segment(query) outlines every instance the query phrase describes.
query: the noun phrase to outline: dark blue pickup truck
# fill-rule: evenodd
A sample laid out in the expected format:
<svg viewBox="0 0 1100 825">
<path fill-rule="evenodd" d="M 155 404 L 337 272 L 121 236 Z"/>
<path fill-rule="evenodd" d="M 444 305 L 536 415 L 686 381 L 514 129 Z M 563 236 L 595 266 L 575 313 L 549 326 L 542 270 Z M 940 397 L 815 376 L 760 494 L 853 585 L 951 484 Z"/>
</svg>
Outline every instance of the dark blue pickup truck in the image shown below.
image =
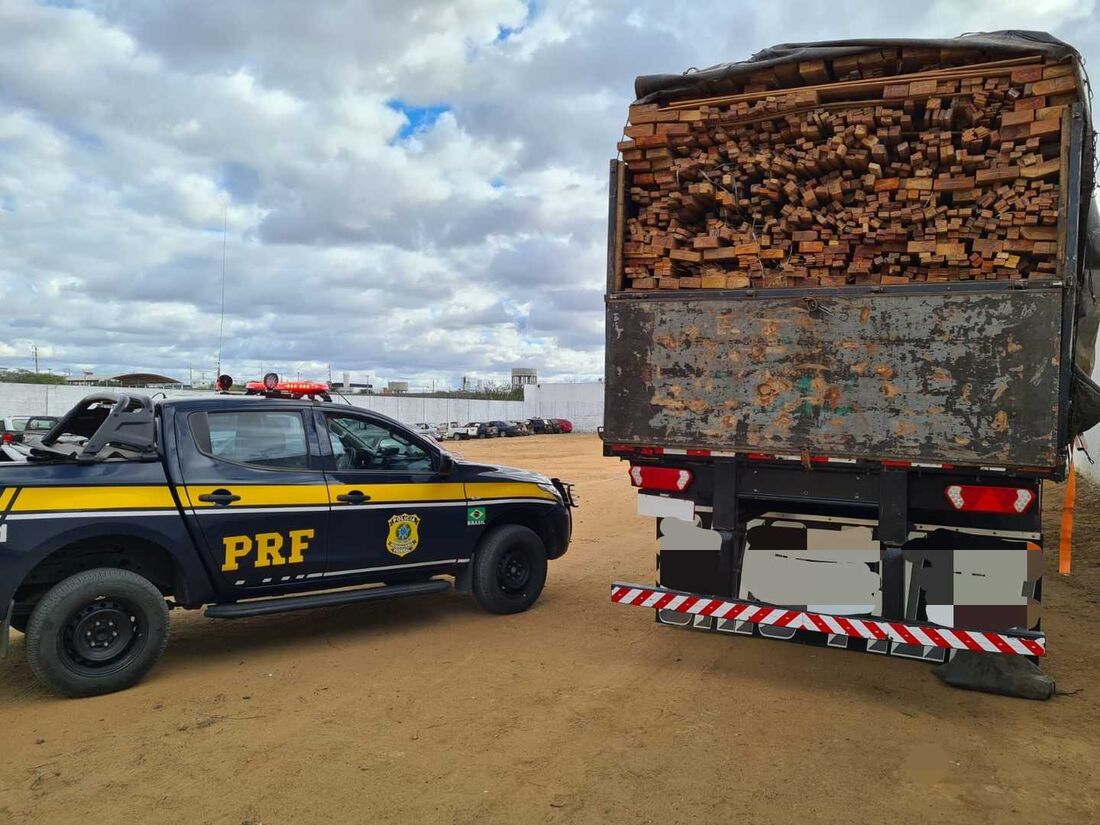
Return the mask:
<svg viewBox="0 0 1100 825">
<path fill-rule="evenodd" d="M 10 627 L 26 634 L 26 650 L 33 670 L 50 688 L 69 697 L 101 694 L 130 687 L 152 667 L 166 646 L 169 608 L 206 608 L 206 616 L 224 619 L 435 592 L 451 588 L 472 593 L 485 610 L 504 614 L 524 611 L 537 600 L 544 585 L 548 561 L 566 552 L 571 534 L 572 486 L 528 471 L 464 462 L 392 419 L 363 409 L 275 392 L 251 397 L 226 395 L 155 403 L 139 395 L 97 394 L 82 400 L 31 452 L 28 462 L 0 465 L 0 653 L 6 655 Z M 79 451 L 59 442 L 66 434 L 88 438 Z"/>
</svg>

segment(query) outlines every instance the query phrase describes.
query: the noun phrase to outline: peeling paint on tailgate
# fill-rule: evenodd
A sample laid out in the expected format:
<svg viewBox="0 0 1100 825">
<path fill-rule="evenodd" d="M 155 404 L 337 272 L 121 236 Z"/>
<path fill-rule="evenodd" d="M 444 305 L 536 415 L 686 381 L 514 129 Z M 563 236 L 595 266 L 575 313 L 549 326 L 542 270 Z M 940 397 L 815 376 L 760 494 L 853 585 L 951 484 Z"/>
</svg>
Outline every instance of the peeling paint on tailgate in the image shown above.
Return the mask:
<svg viewBox="0 0 1100 825">
<path fill-rule="evenodd" d="M 712 299 L 613 300 L 608 303 L 608 362 L 605 437 L 614 441 L 746 451 L 821 454 L 840 457 L 891 458 L 1041 467 L 1056 465 L 1061 292 L 1055 289 L 957 293 L 904 293 L 850 296 Z"/>
</svg>

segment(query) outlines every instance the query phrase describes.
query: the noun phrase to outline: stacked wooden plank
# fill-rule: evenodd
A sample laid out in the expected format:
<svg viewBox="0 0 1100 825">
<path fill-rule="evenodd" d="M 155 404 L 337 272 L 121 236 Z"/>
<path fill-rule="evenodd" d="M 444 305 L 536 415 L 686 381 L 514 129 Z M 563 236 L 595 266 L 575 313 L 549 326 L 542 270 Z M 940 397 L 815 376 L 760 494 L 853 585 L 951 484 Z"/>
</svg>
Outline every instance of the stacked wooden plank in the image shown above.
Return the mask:
<svg viewBox="0 0 1100 825">
<path fill-rule="evenodd" d="M 782 65 L 750 76 L 742 88 L 721 97 L 632 106 L 620 148 L 627 172 L 620 273 L 625 289 L 661 289 L 825 286 L 1054 277 L 1057 270 L 1063 126 L 1068 106 L 1078 99 L 1077 77 L 1072 63 L 1045 63 L 1038 55 L 995 59 L 958 50 L 904 49 Z"/>
</svg>

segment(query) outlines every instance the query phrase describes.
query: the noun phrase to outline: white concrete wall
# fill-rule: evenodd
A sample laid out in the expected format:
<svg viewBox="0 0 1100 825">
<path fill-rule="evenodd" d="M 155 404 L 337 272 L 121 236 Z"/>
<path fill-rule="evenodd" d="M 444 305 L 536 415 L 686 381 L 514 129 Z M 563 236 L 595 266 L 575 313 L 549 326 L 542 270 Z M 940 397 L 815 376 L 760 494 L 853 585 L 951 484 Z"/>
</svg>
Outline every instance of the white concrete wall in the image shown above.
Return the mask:
<svg viewBox="0 0 1100 825">
<path fill-rule="evenodd" d="M 93 393 L 111 391 L 122 388 L 21 384 L 0 382 L 0 415 L 62 415 L 84 397 Z M 210 394 L 196 391 L 169 390 L 165 393 L 170 397 L 186 397 Z M 129 390 L 142 394 L 149 394 L 153 391 L 148 389 Z"/>
<path fill-rule="evenodd" d="M 604 383 L 590 382 L 588 383 L 563 383 L 559 384 L 543 383 L 524 387 L 524 403 L 527 410 L 527 417 L 562 418 L 572 421 L 575 431 L 595 432 L 596 428 L 603 425 L 604 401 Z"/>
<path fill-rule="evenodd" d="M 602 423 L 603 399 L 603 384 L 545 384 L 525 387 L 525 401 L 500 401 L 384 396 L 348 395 L 347 399 L 357 406 L 378 411 L 409 424 L 422 422 L 433 424 L 446 421 L 522 420 L 532 417 L 566 418 L 573 422 L 577 430 L 592 431 Z M 0 383 L 0 415 L 61 415 L 87 395 L 97 392 L 127 389 L 112 388 Z M 165 390 L 169 398 L 210 395 L 209 391 Z M 130 389 L 133 393 L 150 394 L 150 389 Z"/>
</svg>

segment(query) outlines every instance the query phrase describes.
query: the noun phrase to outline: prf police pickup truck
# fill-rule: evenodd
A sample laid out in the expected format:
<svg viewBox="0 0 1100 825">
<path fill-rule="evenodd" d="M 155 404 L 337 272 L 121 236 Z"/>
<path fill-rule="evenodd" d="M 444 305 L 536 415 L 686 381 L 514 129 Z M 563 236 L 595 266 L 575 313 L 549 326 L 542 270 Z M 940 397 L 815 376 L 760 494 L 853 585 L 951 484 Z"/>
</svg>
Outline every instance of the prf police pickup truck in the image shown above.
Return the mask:
<svg viewBox="0 0 1100 825">
<path fill-rule="evenodd" d="M 572 486 L 531 472 L 463 461 L 385 416 L 355 407 L 307 400 L 308 387 L 289 392 L 272 388 L 254 398 L 229 395 L 154 403 L 145 396 L 107 393 L 88 396 L 62 419 L 23 464 L 7 463 L 0 472 L 0 654 L 7 655 L 10 627 L 26 633 L 26 651 L 34 672 L 49 688 L 71 697 L 119 691 L 136 683 L 156 662 L 167 642 L 169 607 L 206 608 L 206 616 L 225 619 L 443 591 L 451 587 L 472 594 L 487 611 L 504 614 L 526 611 L 541 595 L 549 561 L 566 552 L 571 535 Z M 67 433 L 88 438 L 77 451 L 58 442 Z"/>
</svg>

